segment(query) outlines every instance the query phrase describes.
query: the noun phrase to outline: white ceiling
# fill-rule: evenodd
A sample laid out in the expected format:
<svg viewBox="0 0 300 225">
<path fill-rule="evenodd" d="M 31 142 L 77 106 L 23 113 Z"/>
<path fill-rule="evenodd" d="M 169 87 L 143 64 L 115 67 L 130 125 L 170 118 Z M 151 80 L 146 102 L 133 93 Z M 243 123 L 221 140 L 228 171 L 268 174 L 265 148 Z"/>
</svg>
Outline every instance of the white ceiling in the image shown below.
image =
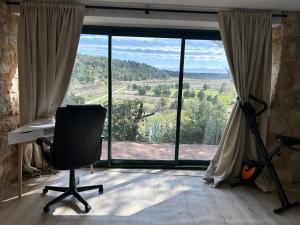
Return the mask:
<svg viewBox="0 0 300 225">
<path fill-rule="evenodd" d="M 84 24 L 91 25 L 118 26 L 145 27 L 171 28 L 188 29 L 219 29 L 219 27 L 217 15 L 207 14 L 170 13 L 151 11 L 148 15 L 141 11 L 106 10 L 100 9 L 86 9 Z M 297 4 L 300 10 L 300 0 L 200 0 L 151 0 L 111 0 L 107 1 L 99 0 L 88 0 L 83 2 L 88 5 L 110 6 L 125 7 L 153 8 L 166 9 L 183 9 L 188 10 L 211 11 L 216 12 L 221 9 L 242 8 L 251 8 L 268 9 L 278 13 L 289 8 L 295 9 Z M 289 3 L 290 2 L 295 2 L 292 7 L 288 7 L 281 2 Z M 281 22 L 280 18 L 274 18 L 272 23 L 277 24 Z"/>
<path fill-rule="evenodd" d="M 108 9 L 96 9 L 86 8 L 84 24 L 89 25 L 114 26 L 147 27 L 169 28 L 190 29 L 219 29 L 218 20 L 217 15 L 207 14 L 175 13 L 157 12 L 151 11 L 150 14 L 146 14 L 142 11 L 106 10 Z M 291 11 L 300 10 L 300 0 L 105 0 L 74 0 L 84 3 L 85 5 L 127 7 L 152 8 L 165 9 L 197 10 L 199 11 L 212 11 L 216 12 L 222 9 L 233 9 L 237 8 L 252 9 L 262 9 L 271 10 L 275 13 L 280 13 L 286 11 Z M 279 17 L 273 18 L 273 24 L 279 24 L 282 20 Z M 6 0 L 9 2 L 14 2 L 19 0 Z M 18 12 L 18 9 L 11 11 Z M 14 8 L 12 4 L 10 9 Z"/>
</svg>

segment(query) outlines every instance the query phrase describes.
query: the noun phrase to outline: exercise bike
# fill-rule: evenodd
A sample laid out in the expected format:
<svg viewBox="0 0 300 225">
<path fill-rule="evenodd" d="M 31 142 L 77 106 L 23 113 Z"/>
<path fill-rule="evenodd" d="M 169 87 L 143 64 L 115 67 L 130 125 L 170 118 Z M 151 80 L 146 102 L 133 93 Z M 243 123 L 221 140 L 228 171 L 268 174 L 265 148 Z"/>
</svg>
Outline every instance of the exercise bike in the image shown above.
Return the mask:
<svg viewBox="0 0 300 225">
<path fill-rule="evenodd" d="M 262 101 L 251 95 L 249 95 L 249 98 L 262 106 L 261 110 L 257 112 L 253 106 L 250 102 L 243 103 L 238 97 L 237 100 L 239 105 L 246 116 L 250 127 L 251 133 L 254 137 L 260 158 L 259 160 L 247 160 L 243 163 L 241 173 L 240 182 L 230 186 L 234 187 L 238 185 L 243 185 L 253 184 L 258 176 L 260 174 L 264 167 L 266 167 L 268 171 L 270 176 L 274 183 L 277 190 L 277 194 L 279 199 L 281 203 L 281 207 L 273 210 L 274 213 L 278 214 L 284 211 L 299 205 L 299 202 L 290 202 L 284 190 L 280 180 L 274 167 L 272 163 L 273 156 L 279 156 L 282 147 L 287 147 L 292 150 L 300 150 L 296 148 L 299 147 L 300 149 L 300 139 L 298 138 L 285 136 L 281 135 L 277 135 L 276 138 L 278 145 L 273 149 L 269 153 L 262 139 L 258 130 L 258 125 L 256 119 L 256 117 L 260 115 L 267 110 L 267 104 L 263 101 Z"/>
</svg>

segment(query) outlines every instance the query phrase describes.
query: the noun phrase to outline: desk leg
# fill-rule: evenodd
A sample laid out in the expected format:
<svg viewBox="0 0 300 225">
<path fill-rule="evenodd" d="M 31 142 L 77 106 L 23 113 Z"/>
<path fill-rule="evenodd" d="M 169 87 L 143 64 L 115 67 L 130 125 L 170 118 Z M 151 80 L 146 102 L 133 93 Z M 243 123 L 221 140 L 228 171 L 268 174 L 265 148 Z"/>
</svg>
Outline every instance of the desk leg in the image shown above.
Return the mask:
<svg viewBox="0 0 300 225">
<path fill-rule="evenodd" d="M 92 175 L 94 172 L 94 168 L 93 164 L 91 165 L 90 166 L 90 171 Z"/>
<path fill-rule="evenodd" d="M 18 144 L 17 146 L 18 150 L 18 198 L 21 198 L 22 194 L 22 171 L 23 155 L 23 146 L 22 144 Z"/>
</svg>

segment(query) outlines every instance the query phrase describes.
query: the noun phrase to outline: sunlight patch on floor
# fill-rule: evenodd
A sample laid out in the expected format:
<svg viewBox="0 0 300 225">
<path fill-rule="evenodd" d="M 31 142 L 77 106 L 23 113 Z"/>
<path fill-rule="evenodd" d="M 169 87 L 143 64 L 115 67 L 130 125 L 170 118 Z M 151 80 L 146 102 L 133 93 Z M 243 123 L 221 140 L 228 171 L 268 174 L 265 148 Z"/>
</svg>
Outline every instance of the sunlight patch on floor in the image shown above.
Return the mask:
<svg viewBox="0 0 300 225">
<path fill-rule="evenodd" d="M 152 207 L 175 197 L 191 189 L 189 185 L 175 183 L 175 180 L 168 178 L 152 176 L 152 179 L 146 179 L 143 174 L 135 175 L 137 174 L 129 174 L 130 178 L 129 182 L 128 179 L 115 183 L 111 186 L 104 186 L 104 194 L 99 196 L 98 196 L 96 192 L 90 191 L 86 196 L 87 200 L 92 208 L 89 215 L 102 216 L 130 216 L 146 209 Z M 56 216 L 66 215 L 70 216 L 71 215 L 78 216 L 78 214 L 73 208 L 69 208 L 69 204 L 57 207 L 53 213 Z M 77 200 L 76 203 L 77 207 L 83 210 L 84 208 Z M 154 191 L 156 195 L 152 195 Z M 92 209 L 97 208 L 97 211 Z M 69 201 L 75 201 L 74 199 Z M 113 201 L 116 204 L 112 204 Z"/>
</svg>

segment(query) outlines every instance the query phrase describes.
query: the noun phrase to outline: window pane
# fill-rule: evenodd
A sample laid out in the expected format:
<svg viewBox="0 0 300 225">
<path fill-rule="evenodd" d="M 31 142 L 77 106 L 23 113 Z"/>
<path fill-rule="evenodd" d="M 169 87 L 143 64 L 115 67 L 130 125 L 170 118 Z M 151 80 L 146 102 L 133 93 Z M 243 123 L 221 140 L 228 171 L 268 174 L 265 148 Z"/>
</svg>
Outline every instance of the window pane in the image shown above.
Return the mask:
<svg viewBox="0 0 300 225">
<path fill-rule="evenodd" d="M 185 67 L 183 85 L 183 104 L 181 116 L 179 159 L 190 160 L 211 160 L 216 151 L 224 129 L 231 111 L 233 107 L 236 95 L 233 83 L 230 75 L 222 41 L 202 40 L 187 40 L 185 48 Z"/>
<path fill-rule="evenodd" d="M 108 37 L 103 35 L 81 34 L 74 67 L 69 87 L 63 103 L 63 105 L 70 104 L 101 104 L 107 107 L 108 97 L 107 78 L 108 74 L 107 71 L 108 59 L 107 61 L 108 53 Z M 102 148 L 102 154 L 101 159 L 107 160 L 107 122 L 108 118 L 106 118 L 105 127 L 103 134 L 104 138 Z"/>
<path fill-rule="evenodd" d="M 175 137 L 176 129 L 178 76 L 181 40 L 177 39 L 159 38 L 123 37 L 114 36 L 112 39 L 112 86 L 113 90 L 112 97 L 113 101 L 112 110 L 112 158 L 119 159 L 140 159 L 173 160 L 175 152 Z"/>
</svg>

